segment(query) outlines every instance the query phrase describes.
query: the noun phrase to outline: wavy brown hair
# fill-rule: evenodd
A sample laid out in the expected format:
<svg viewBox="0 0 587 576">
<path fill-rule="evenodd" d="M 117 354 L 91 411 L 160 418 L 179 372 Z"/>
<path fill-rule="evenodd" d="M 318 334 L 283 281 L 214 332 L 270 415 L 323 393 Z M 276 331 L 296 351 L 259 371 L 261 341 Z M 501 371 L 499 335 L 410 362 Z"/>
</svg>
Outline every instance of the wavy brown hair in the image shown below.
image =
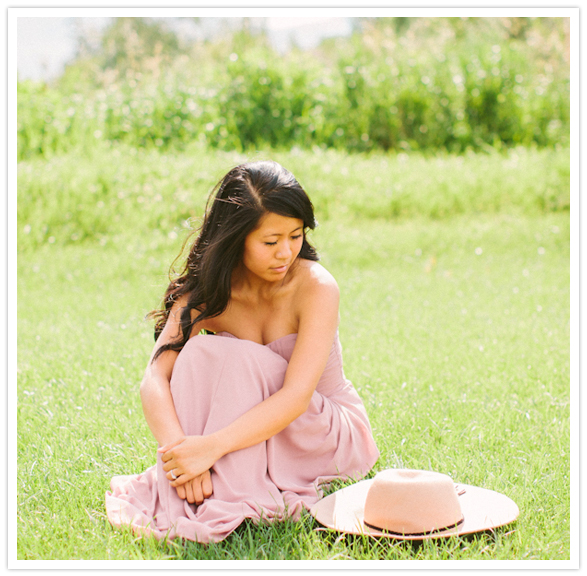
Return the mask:
<svg viewBox="0 0 587 576">
<path fill-rule="evenodd" d="M 168 319 L 171 307 L 181 296 L 188 295 L 187 307 L 182 308 L 180 317 L 181 337 L 160 347 L 152 361 L 166 350 L 180 351 L 188 340 L 194 325 L 204 319 L 218 316 L 225 311 L 231 296 L 231 283 L 233 270 L 242 260 L 246 236 L 256 228 L 262 216 L 271 213 L 303 220 L 304 236 L 299 258 L 318 261 L 317 251 L 308 243 L 305 232 L 309 229 L 314 229 L 316 225 L 312 203 L 304 190 L 291 173 L 274 161 L 260 161 L 240 165 L 230 170 L 214 188 L 208 200 L 202 225 L 190 250 L 184 267 L 177 278 L 171 281 L 164 295 L 162 309 L 152 311 L 148 316 L 155 319 L 155 341 L 161 333 Z M 192 321 L 191 314 L 193 308 L 198 313 Z"/>
</svg>

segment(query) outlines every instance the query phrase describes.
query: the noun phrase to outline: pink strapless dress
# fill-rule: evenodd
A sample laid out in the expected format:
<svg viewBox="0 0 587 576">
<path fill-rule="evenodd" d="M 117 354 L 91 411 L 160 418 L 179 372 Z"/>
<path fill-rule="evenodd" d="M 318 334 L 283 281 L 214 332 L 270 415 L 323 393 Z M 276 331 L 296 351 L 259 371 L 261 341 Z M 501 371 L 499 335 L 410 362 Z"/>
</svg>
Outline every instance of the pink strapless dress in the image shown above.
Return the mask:
<svg viewBox="0 0 587 576">
<path fill-rule="evenodd" d="M 204 543 L 223 540 L 247 518 L 270 521 L 290 516 L 297 519 L 303 507 L 310 508 L 321 496 L 320 484 L 336 478 L 360 479 L 372 468 L 379 455 L 363 403 L 343 372 L 341 347 L 337 334 L 326 366 L 307 410 L 281 432 L 264 442 L 226 455 L 215 463 L 212 474 L 213 495 L 198 506 L 180 498 L 163 472 L 161 456 L 157 454 L 157 464 L 140 474 L 114 477 L 106 494 L 106 509 L 109 521 L 115 526 L 130 525 L 135 532 L 170 538 L 180 537 Z M 239 339 L 223 331 L 216 335 L 201 335 L 190 338 L 176 359 L 170 386 L 179 420 L 186 435 L 206 435 L 224 427 L 277 391 L 283 384 L 284 376 L 296 342 L 296 334 L 290 334 L 266 345 Z"/>
</svg>

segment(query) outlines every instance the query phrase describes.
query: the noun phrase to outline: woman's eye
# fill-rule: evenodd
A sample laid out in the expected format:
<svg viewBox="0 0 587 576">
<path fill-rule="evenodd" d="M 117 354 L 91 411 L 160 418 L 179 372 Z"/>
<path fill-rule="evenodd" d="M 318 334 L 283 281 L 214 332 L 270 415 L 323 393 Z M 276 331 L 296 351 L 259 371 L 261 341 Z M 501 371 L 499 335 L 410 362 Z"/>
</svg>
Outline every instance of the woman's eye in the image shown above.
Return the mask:
<svg viewBox="0 0 587 576">
<path fill-rule="evenodd" d="M 299 235 L 291 236 L 291 240 L 294 241 L 302 237 L 302 234 L 297 234 Z M 265 245 L 270 246 L 275 246 L 277 243 L 277 241 L 273 242 L 264 242 Z"/>
</svg>

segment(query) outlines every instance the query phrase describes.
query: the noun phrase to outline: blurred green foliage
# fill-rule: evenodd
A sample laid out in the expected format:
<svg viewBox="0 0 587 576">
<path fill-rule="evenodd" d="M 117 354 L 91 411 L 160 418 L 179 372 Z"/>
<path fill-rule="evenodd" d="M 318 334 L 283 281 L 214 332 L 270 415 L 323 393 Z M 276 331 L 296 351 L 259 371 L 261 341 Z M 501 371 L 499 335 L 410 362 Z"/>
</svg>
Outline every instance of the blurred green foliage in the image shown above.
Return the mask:
<svg viewBox="0 0 587 576">
<path fill-rule="evenodd" d="M 569 150 L 531 150 L 521 147 L 500 153 L 469 153 L 459 156 L 446 154 L 427 157 L 421 153 L 391 153 L 375 152 L 366 155 L 316 147 L 312 150 L 272 151 L 270 156 L 293 172 L 312 198 L 318 222 L 387 219 L 399 222 L 410 218 L 445 219 L 464 214 L 483 214 L 534 215 L 570 211 Z M 197 226 L 211 188 L 230 168 L 249 159 L 266 159 L 267 155 L 224 152 L 193 144 L 184 152 L 165 153 L 155 149 L 139 149 L 121 145 L 113 149 L 96 149 L 87 158 L 72 152 L 47 160 L 40 158 L 19 162 L 18 171 L 18 250 L 34 250 L 44 244 L 68 245 L 86 241 L 106 244 L 119 237 L 142 237 L 145 243 L 157 243 L 166 238 L 187 235 L 188 231 Z"/>
<path fill-rule="evenodd" d="M 312 52 L 294 49 L 282 56 L 272 49 L 265 34 L 247 28 L 219 35 L 214 41 L 202 40 L 183 45 L 163 24 L 140 18 L 117 18 L 105 33 L 99 50 L 84 50 L 59 80 L 51 85 L 27 81 L 18 83 L 18 158 L 48 157 L 70 150 L 86 154 L 101 141 L 162 149 L 179 149 L 195 141 L 217 149 L 244 151 L 264 147 L 283 148 L 320 146 L 359 151 L 384 150 L 445 150 L 451 152 L 523 145 L 552 146 L 569 144 L 569 18 L 363 18 L 351 36 L 327 40 Z"/>
</svg>

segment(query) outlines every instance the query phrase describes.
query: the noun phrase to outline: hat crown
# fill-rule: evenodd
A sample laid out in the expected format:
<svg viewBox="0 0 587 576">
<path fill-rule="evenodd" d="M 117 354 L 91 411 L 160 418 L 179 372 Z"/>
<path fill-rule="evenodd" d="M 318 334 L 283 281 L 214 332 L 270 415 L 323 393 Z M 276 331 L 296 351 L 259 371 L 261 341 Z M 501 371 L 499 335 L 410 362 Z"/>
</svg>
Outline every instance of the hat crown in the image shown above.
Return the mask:
<svg viewBox="0 0 587 576">
<path fill-rule="evenodd" d="M 399 534 L 424 534 L 445 528 L 451 528 L 462 521 L 463 517 L 455 486 L 451 478 L 444 474 L 429 471 L 405 469 L 380 471 L 375 477 L 366 496 L 364 512 L 364 521 L 373 527 Z"/>
</svg>

